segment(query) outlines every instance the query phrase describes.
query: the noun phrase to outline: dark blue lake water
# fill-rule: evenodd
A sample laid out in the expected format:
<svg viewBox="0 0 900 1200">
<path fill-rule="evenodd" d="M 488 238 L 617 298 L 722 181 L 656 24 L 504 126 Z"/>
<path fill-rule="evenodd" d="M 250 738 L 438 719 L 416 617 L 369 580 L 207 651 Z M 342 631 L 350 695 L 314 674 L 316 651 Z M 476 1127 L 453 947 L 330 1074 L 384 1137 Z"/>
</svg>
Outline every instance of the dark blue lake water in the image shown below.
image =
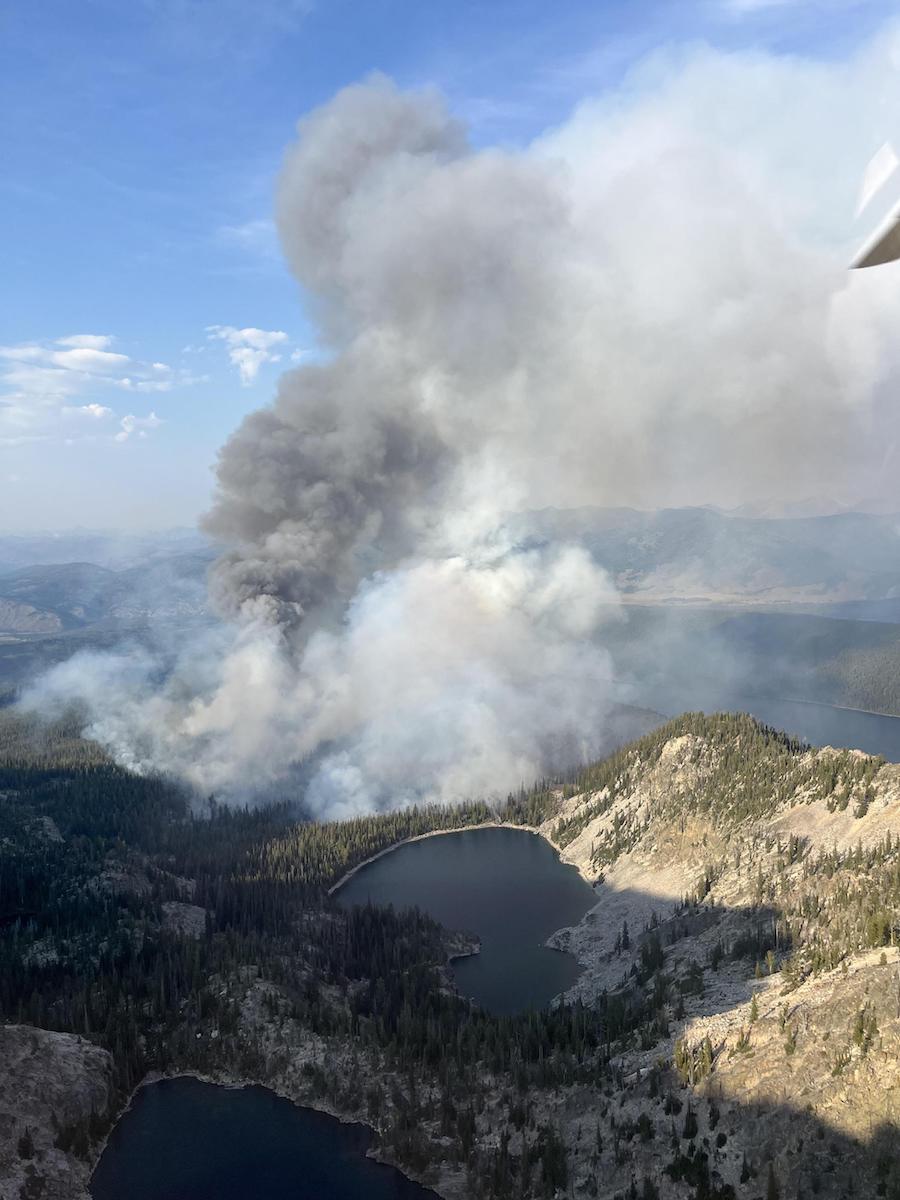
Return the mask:
<svg viewBox="0 0 900 1200">
<path fill-rule="evenodd" d="M 888 761 L 900 762 L 900 718 L 836 708 L 823 704 L 792 701 L 769 701 L 747 704 L 746 708 L 761 720 L 795 734 L 816 746 L 829 745 L 863 750 L 870 754 L 883 755 Z"/>
<path fill-rule="evenodd" d="M 435 1200 L 435 1193 L 410 1181 L 397 1170 L 364 1157 L 372 1136 L 362 1125 L 346 1125 L 325 1114 L 297 1107 L 264 1088 L 228 1089 L 185 1077 L 149 1085 L 138 1092 L 131 1107 L 116 1127 L 93 1175 L 90 1191 L 94 1200 L 379 1200 Z"/>
<path fill-rule="evenodd" d="M 510 1013 L 544 1005 L 574 982 L 580 971 L 573 957 L 544 947 L 542 943 L 556 929 L 577 922 L 596 901 L 592 890 L 572 867 L 562 864 L 557 854 L 543 839 L 526 831 L 498 828 L 443 835 L 409 843 L 362 868 L 335 896 L 344 905 L 371 903 L 399 908 L 417 906 L 451 929 L 473 931 L 481 938 L 482 953 L 453 962 L 453 969 L 460 991 L 494 1013 Z"/>
<path fill-rule="evenodd" d="M 829 704 L 728 694 L 690 693 L 680 692 L 672 697 L 656 697 L 657 710 L 672 716 L 690 710 L 712 713 L 722 711 L 746 711 L 760 720 L 817 746 L 827 745 L 862 750 L 871 754 L 881 755 L 891 762 L 900 762 L 900 718 L 834 707 Z"/>
</svg>

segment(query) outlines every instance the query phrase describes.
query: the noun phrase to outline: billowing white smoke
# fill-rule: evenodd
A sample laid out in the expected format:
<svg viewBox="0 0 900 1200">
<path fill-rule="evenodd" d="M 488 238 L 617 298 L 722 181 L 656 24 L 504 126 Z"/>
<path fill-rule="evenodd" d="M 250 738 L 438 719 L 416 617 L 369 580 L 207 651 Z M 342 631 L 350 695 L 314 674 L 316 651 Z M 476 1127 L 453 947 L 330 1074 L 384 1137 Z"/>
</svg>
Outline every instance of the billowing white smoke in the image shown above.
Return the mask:
<svg viewBox="0 0 900 1200">
<path fill-rule="evenodd" d="M 848 288 L 844 213 L 871 146 L 860 139 L 890 73 L 890 38 L 849 65 L 821 66 L 704 51 L 647 68 L 619 94 L 581 107 L 567 125 L 524 151 L 474 150 L 435 94 L 403 94 L 383 77 L 346 90 L 302 122 L 279 184 L 278 222 L 287 261 L 314 303 L 326 351 L 320 361 L 284 374 L 273 405 L 247 418 L 222 451 L 209 531 L 234 547 L 213 569 L 213 594 L 232 623 L 213 646 L 193 646 L 160 686 L 153 662 L 84 656 L 46 676 L 31 703 L 81 697 L 93 713 L 90 730 L 130 764 L 175 769 L 202 787 L 241 792 L 277 781 L 297 761 L 308 764 L 310 802 L 319 813 L 342 813 L 433 797 L 452 799 L 497 792 L 601 749 L 613 691 L 598 631 L 615 610 L 612 584 L 581 549 L 527 550 L 504 527 L 504 514 L 549 505 L 725 502 L 836 490 L 866 463 L 872 447 L 858 433 L 884 368 L 886 335 L 870 322 L 872 295 L 884 298 L 884 282 Z"/>
<path fill-rule="evenodd" d="M 295 636 L 265 619 L 242 619 L 234 633 L 217 632 L 184 654 L 165 684 L 153 686 L 158 662 L 134 647 L 121 654 L 80 654 L 49 673 L 28 702 L 44 709 L 78 696 L 94 715 L 88 732 L 115 750 L 123 764 L 140 771 L 164 765 L 201 788 L 245 795 L 275 785 L 290 765 L 317 755 L 306 799 L 313 812 L 341 815 L 428 797 L 450 801 L 491 795 L 549 769 L 560 769 L 602 748 L 611 691 L 606 653 L 589 639 L 615 611 L 615 594 L 604 575 L 579 548 L 509 554 L 480 562 L 454 557 L 416 562 L 363 582 L 338 629 L 318 629 L 298 649 Z"/>
</svg>

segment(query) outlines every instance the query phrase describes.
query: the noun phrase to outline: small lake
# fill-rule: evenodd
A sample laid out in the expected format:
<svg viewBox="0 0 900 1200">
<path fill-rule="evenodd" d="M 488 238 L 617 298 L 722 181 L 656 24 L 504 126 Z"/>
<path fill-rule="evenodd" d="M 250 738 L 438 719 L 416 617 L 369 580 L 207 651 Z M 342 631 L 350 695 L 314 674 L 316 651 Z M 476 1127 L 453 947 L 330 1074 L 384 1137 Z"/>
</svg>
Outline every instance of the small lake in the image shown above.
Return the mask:
<svg viewBox="0 0 900 1200">
<path fill-rule="evenodd" d="M 373 1135 L 361 1125 L 346 1125 L 325 1114 L 296 1106 L 261 1087 L 229 1089 L 185 1077 L 151 1084 L 137 1091 L 133 1104 L 114 1129 L 89 1185 L 93 1200 L 361 1200 L 436 1200 L 435 1193 L 410 1181 L 397 1170 L 364 1157 Z"/>
<path fill-rule="evenodd" d="M 491 828 L 431 837 L 406 844 L 359 870 L 334 896 L 342 905 L 391 904 L 396 908 L 419 907 L 450 929 L 475 932 L 481 939 L 482 953 L 453 961 L 452 967 L 460 991 L 493 1013 L 507 1014 L 543 1006 L 574 983 L 581 971 L 574 957 L 545 947 L 542 943 L 557 929 L 577 923 L 596 901 L 593 891 L 572 866 L 564 865 L 545 839 L 523 830 Z"/>
</svg>

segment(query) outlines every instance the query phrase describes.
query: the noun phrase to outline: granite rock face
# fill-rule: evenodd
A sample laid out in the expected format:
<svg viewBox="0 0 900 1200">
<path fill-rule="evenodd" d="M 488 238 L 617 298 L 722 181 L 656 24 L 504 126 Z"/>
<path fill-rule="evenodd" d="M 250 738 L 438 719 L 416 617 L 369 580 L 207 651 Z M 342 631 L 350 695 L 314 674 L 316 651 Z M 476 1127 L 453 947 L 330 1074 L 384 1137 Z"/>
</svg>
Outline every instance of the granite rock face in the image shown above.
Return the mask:
<svg viewBox="0 0 900 1200">
<path fill-rule="evenodd" d="M 25 1026 L 0 1024 L 0 1200 L 39 1197 L 43 1200 L 88 1200 L 89 1162 L 75 1152 L 87 1146 L 92 1118 L 101 1119 L 107 1114 L 112 1100 L 112 1059 L 109 1053 L 81 1037 Z"/>
</svg>

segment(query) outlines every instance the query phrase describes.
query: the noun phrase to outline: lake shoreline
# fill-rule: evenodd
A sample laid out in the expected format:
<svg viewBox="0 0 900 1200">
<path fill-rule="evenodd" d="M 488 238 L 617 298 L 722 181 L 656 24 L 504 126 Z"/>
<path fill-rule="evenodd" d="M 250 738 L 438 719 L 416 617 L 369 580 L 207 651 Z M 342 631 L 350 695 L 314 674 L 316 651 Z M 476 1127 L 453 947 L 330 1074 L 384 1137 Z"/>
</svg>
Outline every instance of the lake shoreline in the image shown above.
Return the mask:
<svg viewBox="0 0 900 1200">
<path fill-rule="evenodd" d="M 346 872 L 331 891 L 331 900 L 342 907 L 391 904 L 395 909 L 418 908 L 428 913 L 447 930 L 474 931 L 488 962 L 479 966 L 462 964 L 453 960 L 471 957 L 468 944 L 461 955 L 452 943 L 445 940 L 445 953 L 461 992 L 493 1013 L 508 1013 L 554 1005 L 573 986 L 585 965 L 560 942 L 564 934 L 597 906 L 596 873 L 589 859 L 574 861 L 555 843 L 556 819 L 523 825 L 509 820 L 480 820 L 476 823 L 398 839 Z M 503 908 L 503 895 L 509 886 L 522 889 L 513 914 L 498 923 L 493 914 Z M 484 837 L 454 838 L 441 843 L 425 839 L 471 831 Z M 385 856 L 414 842 L 419 842 L 393 861 Z M 417 883 L 406 887 L 407 863 Z M 503 893 L 493 891 L 501 877 Z M 366 874 L 358 873 L 364 865 L 372 869 Z"/>
<path fill-rule="evenodd" d="M 332 896 L 363 868 L 391 853 L 403 846 L 434 837 L 480 830 L 505 828 L 527 832 L 544 839 L 559 854 L 559 848 L 547 834 L 539 827 L 509 822 L 492 821 L 471 825 L 463 825 L 448 829 L 439 829 L 401 839 L 361 861 L 346 872 L 333 884 L 327 889 L 326 896 Z M 579 870 L 579 874 L 589 883 L 593 882 Z"/>
<path fill-rule="evenodd" d="M 779 702 L 783 703 L 796 704 L 825 708 L 841 712 L 848 712 L 893 720 L 900 721 L 900 714 L 879 711 L 843 705 L 834 704 L 828 701 L 791 698 L 785 698 Z"/>
</svg>

